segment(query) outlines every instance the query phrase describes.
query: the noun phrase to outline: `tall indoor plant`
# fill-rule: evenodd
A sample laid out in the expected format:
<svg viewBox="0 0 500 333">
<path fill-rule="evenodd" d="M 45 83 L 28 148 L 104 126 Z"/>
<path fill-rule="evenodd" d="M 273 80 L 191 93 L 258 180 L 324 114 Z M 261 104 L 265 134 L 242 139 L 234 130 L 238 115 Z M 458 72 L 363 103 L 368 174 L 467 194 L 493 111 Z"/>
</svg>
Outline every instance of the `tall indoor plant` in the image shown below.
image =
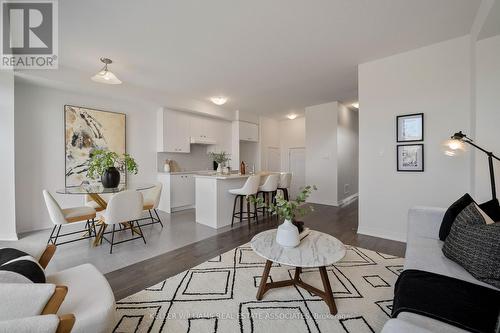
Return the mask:
<svg viewBox="0 0 500 333">
<path fill-rule="evenodd" d="M 134 159 L 128 154 L 119 155 L 115 152 L 99 149 L 91 152 L 88 165 L 87 176 L 93 179 L 100 177 L 104 188 L 114 188 L 118 186 L 120 182 L 120 171 L 136 174 L 138 173 L 138 165 Z"/>
<path fill-rule="evenodd" d="M 254 199 L 259 206 L 264 206 L 270 213 L 275 213 L 279 216 L 284 218 L 284 222 L 278 227 L 276 238 L 277 243 L 286 247 L 294 247 L 298 245 L 300 241 L 299 234 L 299 227 L 302 228 L 301 223 L 296 220 L 296 218 L 304 216 L 311 211 L 313 211 L 313 207 L 304 205 L 308 197 L 309 197 L 313 190 L 317 190 L 317 187 L 308 185 L 301 189 L 295 200 L 286 200 L 281 192 L 276 195 L 274 203 L 265 204 L 263 198 L 261 197 Z"/>
</svg>

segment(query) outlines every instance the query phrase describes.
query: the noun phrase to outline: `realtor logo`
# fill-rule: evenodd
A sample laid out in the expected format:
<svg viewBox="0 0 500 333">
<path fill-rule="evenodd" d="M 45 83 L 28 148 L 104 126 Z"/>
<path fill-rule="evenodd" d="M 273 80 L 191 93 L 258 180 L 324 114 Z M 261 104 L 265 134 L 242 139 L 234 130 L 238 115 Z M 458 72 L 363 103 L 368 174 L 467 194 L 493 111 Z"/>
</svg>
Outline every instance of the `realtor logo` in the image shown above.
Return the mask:
<svg viewBox="0 0 500 333">
<path fill-rule="evenodd" d="M 33 1 L 9 0 L 0 0 L 2 24 L 1 25 L 1 68 L 30 69 L 57 69 L 57 0 Z"/>
</svg>

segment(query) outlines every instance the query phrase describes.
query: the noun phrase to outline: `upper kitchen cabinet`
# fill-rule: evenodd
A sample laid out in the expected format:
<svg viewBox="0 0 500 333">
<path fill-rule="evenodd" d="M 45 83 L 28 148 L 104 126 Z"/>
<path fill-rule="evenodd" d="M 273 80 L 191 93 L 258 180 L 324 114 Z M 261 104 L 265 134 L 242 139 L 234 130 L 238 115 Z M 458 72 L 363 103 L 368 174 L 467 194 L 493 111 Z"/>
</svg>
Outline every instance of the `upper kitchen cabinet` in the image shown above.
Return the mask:
<svg viewBox="0 0 500 333">
<path fill-rule="evenodd" d="M 190 119 L 189 115 L 176 111 L 165 109 L 158 111 L 158 146 L 157 148 L 158 152 L 190 153 Z"/>
<path fill-rule="evenodd" d="M 205 117 L 201 117 L 192 115 L 190 118 L 190 131 L 191 143 L 212 144 L 217 144 L 217 121 L 213 119 Z"/>
<path fill-rule="evenodd" d="M 259 130 L 258 125 L 251 123 L 243 121 L 239 121 L 238 123 L 239 129 L 239 136 L 240 140 L 245 141 L 258 142 L 259 140 Z"/>
</svg>

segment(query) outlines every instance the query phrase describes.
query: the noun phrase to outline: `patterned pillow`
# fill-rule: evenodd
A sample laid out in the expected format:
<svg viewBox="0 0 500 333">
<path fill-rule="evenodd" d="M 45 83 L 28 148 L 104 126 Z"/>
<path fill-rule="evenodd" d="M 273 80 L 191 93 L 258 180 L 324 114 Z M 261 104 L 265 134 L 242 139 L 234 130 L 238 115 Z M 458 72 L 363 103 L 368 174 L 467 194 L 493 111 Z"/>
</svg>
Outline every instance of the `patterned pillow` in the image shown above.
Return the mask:
<svg viewBox="0 0 500 333">
<path fill-rule="evenodd" d="M 463 267 L 477 279 L 494 286 L 500 289 L 500 222 L 490 223 L 493 221 L 485 219 L 486 214 L 480 211 L 479 207 L 475 203 L 471 203 L 457 216 L 446 239 L 442 250 L 445 256 L 456 262 Z"/>
<path fill-rule="evenodd" d="M 28 254 L 19 250 L 12 248 L 0 248 L 0 283 L 45 283 L 46 281 L 44 271 L 37 261 L 37 260 Z"/>
</svg>

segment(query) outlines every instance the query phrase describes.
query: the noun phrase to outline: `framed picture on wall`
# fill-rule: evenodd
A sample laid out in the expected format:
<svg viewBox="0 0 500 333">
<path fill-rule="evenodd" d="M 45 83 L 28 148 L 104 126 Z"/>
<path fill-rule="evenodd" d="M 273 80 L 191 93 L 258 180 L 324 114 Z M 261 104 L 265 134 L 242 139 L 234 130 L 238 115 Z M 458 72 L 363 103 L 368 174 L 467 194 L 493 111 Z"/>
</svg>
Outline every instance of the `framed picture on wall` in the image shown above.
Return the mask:
<svg viewBox="0 0 500 333">
<path fill-rule="evenodd" d="M 397 133 L 397 142 L 409 142 L 424 141 L 424 113 L 419 113 L 415 114 L 401 115 L 396 117 Z"/>
<path fill-rule="evenodd" d="M 424 172 L 424 144 L 412 144 L 410 145 L 397 145 L 397 171 L 404 172 Z"/>
<path fill-rule="evenodd" d="M 64 108 L 65 142 L 65 187 L 81 186 L 83 182 L 91 184 L 99 183 L 101 180 L 91 179 L 87 176 L 88 164 L 91 152 L 96 149 L 103 149 L 112 151 L 123 155 L 126 151 L 126 114 L 99 110 L 79 106 L 65 105 Z M 123 184 L 126 180 L 126 174 L 122 172 L 120 179 Z"/>
</svg>

